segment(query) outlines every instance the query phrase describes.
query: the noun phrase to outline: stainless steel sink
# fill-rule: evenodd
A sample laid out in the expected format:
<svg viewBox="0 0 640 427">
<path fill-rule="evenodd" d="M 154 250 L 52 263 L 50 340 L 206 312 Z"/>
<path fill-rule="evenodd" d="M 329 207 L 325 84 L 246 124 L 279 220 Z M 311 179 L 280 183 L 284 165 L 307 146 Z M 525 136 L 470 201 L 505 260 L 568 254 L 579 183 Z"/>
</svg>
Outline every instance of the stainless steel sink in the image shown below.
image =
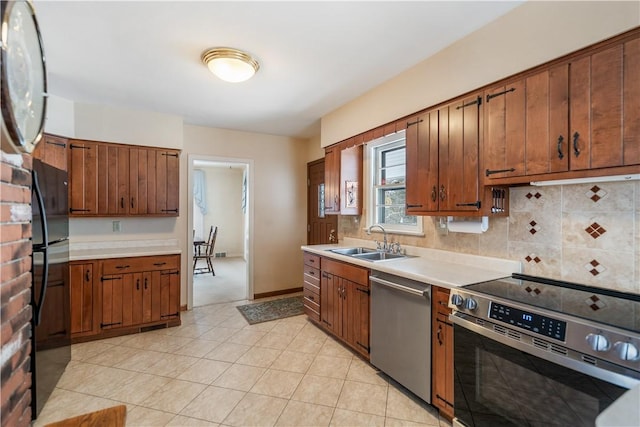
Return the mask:
<svg viewBox="0 0 640 427">
<path fill-rule="evenodd" d="M 401 254 L 395 254 L 376 251 L 375 249 L 366 248 L 362 247 L 354 247 L 350 248 L 330 249 L 329 251 L 339 254 L 353 257 L 354 258 L 361 259 L 374 262 L 388 260 L 397 259 L 408 258 L 409 256 Z"/>
<path fill-rule="evenodd" d="M 374 249 L 359 247 L 352 247 L 352 248 L 330 249 L 330 251 L 338 254 L 351 256 L 371 253 L 375 253 L 377 251 Z"/>
<path fill-rule="evenodd" d="M 374 252 L 370 253 L 365 253 L 352 256 L 355 258 L 362 259 L 370 261 L 379 261 L 396 259 L 407 258 L 407 255 L 400 254 L 396 254 L 381 252 Z"/>
</svg>

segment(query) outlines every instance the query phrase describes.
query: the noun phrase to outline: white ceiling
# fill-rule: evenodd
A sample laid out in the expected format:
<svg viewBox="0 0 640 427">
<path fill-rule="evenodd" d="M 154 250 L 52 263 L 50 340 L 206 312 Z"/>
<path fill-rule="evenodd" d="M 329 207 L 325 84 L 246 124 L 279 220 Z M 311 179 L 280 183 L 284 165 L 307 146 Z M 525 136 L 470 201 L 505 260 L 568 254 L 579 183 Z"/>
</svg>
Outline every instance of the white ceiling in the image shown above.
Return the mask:
<svg viewBox="0 0 640 427">
<path fill-rule="evenodd" d="M 36 0 L 34 4 L 44 43 L 50 93 L 70 100 L 178 115 L 190 124 L 306 138 L 319 134 L 319 120 L 324 115 L 412 66 L 519 5 L 521 1 L 412 1 L 303 2 L 127 1 L 64 1 Z M 261 68 L 254 78 L 244 83 L 226 83 L 214 77 L 200 61 L 200 54 L 209 47 L 226 46 L 246 50 L 259 60 Z"/>
</svg>

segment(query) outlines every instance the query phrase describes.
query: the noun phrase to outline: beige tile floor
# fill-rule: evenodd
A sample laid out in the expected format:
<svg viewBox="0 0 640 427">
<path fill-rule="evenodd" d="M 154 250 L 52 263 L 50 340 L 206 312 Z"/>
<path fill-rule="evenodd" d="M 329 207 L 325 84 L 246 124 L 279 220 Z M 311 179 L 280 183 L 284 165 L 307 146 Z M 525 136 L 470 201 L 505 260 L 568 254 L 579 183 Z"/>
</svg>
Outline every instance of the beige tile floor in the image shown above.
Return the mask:
<svg viewBox="0 0 640 427">
<path fill-rule="evenodd" d="M 244 302 L 198 307 L 182 315 L 182 326 L 81 344 L 72 345 L 72 360 L 34 426 L 123 403 L 127 405 L 127 426 L 424 426 L 452 426 L 448 421 L 439 418 L 435 409 L 416 398 L 321 330 L 303 316 L 298 316 L 249 326 L 234 306 Z"/>
</svg>

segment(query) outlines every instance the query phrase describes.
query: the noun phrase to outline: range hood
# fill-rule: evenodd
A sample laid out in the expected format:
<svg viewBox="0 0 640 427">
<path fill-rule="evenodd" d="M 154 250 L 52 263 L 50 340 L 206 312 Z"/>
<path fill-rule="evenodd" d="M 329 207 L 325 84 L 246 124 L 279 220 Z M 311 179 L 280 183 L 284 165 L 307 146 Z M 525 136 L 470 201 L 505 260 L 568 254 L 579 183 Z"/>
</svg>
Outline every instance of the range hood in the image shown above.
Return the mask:
<svg viewBox="0 0 640 427">
<path fill-rule="evenodd" d="M 536 186 L 570 185 L 573 184 L 584 184 L 604 182 L 612 182 L 631 181 L 635 181 L 640 180 L 640 174 L 629 174 L 625 175 L 603 176 L 594 177 L 567 179 L 543 181 L 534 181 L 530 182 L 531 185 Z"/>
</svg>

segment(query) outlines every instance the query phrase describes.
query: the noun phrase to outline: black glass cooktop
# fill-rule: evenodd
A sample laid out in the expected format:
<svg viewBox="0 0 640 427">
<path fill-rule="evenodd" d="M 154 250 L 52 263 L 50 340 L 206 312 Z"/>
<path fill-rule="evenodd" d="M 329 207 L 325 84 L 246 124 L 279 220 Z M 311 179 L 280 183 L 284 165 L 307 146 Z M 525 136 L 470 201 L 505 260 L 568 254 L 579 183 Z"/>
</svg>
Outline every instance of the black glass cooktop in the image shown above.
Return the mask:
<svg viewBox="0 0 640 427">
<path fill-rule="evenodd" d="M 579 317 L 628 330 L 640 332 L 640 295 L 594 287 L 519 274 L 515 274 L 511 277 L 463 286 L 465 289 L 541 308 Z"/>
</svg>

